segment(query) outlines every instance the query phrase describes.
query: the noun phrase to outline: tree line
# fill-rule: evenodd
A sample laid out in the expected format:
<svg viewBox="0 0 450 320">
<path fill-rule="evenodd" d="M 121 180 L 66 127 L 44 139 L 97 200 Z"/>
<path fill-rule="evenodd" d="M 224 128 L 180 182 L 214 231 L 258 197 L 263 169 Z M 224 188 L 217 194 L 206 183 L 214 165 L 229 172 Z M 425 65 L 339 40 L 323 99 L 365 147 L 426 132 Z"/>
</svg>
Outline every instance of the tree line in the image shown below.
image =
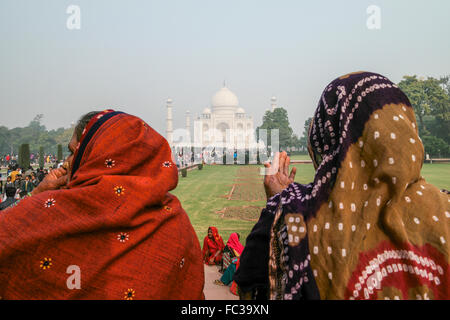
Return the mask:
<svg viewBox="0 0 450 320">
<path fill-rule="evenodd" d="M 5 126 L 0 126 L 0 155 L 13 154 L 18 155 L 22 144 L 28 144 L 30 153 L 36 154 L 40 153 L 40 149 L 42 146 L 44 154 L 51 154 L 56 155 L 58 152 L 58 146 L 59 144 L 63 146 L 64 155 L 68 154 L 67 146 L 72 136 L 74 128 L 73 127 L 67 128 L 62 127 L 55 130 L 48 130 L 42 123 L 43 115 L 38 113 L 34 118 L 26 127 L 20 127 L 9 129 Z"/>
<path fill-rule="evenodd" d="M 398 85 L 404 93 L 408 96 L 415 113 L 420 136 L 424 145 L 425 153 L 435 158 L 450 157 L 450 76 L 442 77 L 438 79 L 431 77 L 425 78 L 419 78 L 415 75 L 413 76 L 404 76 Z M 279 130 L 280 149 L 284 150 L 288 150 L 293 147 L 303 153 L 307 152 L 308 141 L 307 140 L 309 127 L 313 117 L 309 117 L 304 123 L 303 132 L 300 138 L 295 134 L 290 126 L 289 119 L 287 112 L 284 108 L 280 107 L 272 111 L 266 111 L 263 120 L 263 124 L 257 128 L 257 137 L 259 134 L 259 129 L 266 129 L 268 141 L 270 145 L 270 130 L 275 129 Z"/>
<path fill-rule="evenodd" d="M 404 76 L 398 85 L 408 97 L 414 110 L 418 124 L 419 133 L 425 148 L 425 152 L 432 157 L 450 157 L 450 76 L 442 77 L 438 79 L 432 77 L 420 78 L 413 76 Z M 74 128 L 59 128 L 55 130 L 48 130 L 42 124 L 43 114 L 37 114 L 27 127 L 9 129 L 5 126 L 0 126 L 0 155 L 11 154 L 18 154 L 21 144 L 29 144 L 30 152 L 36 154 L 41 146 L 46 154 L 57 154 L 59 145 L 63 145 L 64 157 L 68 152 L 66 147 L 72 136 Z M 262 125 L 257 128 L 257 138 L 259 138 L 259 129 L 267 129 L 267 144 L 271 144 L 270 138 L 272 129 L 279 129 L 279 143 L 280 149 L 306 153 L 307 149 L 308 130 L 312 117 L 308 118 L 304 124 L 302 136 L 296 135 L 290 125 L 287 110 L 279 106 L 272 111 L 268 110 L 264 115 Z"/>
</svg>

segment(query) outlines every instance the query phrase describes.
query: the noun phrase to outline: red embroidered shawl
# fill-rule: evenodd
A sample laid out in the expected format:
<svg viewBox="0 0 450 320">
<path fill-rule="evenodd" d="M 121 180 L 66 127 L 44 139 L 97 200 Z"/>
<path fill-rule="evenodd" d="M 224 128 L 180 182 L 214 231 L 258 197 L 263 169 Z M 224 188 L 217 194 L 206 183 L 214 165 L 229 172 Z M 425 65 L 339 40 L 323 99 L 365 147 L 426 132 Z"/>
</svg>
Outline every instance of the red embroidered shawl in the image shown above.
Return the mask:
<svg viewBox="0 0 450 320">
<path fill-rule="evenodd" d="M 15 207 L 3 211 L 0 215 L 0 296 L 5 299 L 203 299 L 204 272 L 200 246 L 190 221 L 177 198 L 168 192 L 176 187 L 178 179 L 177 167 L 171 160 L 171 150 L 165 139 L 140 119 L 134 116 L 108 110 L 93 118 L 84 131 L 74 158 L 71 180 L 67 189 L 48 191 L 24 199 Z M 79 270 L 78 290 L 75 270 Z"/>
</svg>

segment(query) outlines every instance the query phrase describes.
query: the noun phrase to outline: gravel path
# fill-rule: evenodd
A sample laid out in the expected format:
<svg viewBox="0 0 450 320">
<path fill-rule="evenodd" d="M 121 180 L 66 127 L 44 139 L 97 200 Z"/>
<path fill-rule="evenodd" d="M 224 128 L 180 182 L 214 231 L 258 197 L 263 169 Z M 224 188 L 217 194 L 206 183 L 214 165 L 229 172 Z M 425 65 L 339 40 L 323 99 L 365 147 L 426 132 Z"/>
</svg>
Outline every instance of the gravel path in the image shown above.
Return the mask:
<svg viewBox="0 0 450 320">
<path fill-rule="evenodd" d="M 204 292 L 206 300 L 239 300 L 239 297 L 231 293 L 230 286 L 221 286 L 213 284 L 214 280 L 219 279 L 223 275 L 218 272 L 219 268 L 218 266 L 214 266 L 204 265 L 205 275 L 205 279 Z"/>
</svg>

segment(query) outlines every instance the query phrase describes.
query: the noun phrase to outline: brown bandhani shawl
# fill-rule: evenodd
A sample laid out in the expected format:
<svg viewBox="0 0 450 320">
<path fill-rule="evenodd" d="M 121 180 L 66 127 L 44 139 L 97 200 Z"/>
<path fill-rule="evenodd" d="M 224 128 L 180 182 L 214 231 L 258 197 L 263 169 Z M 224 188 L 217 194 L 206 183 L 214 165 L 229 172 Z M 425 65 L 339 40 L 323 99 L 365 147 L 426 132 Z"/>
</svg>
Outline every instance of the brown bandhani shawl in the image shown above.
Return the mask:
<svg viewBox="0 0 450 320">
<path fill-rule="evenodd" d="M 172 161 L 170 148 L 166 140 L 138 117 L 108 110 L 94 117 L 85 129 L 74 157 L 72 177 L 67 189 L 48 191 L 24 199 L 15 207 L 7 209 L 0 214 L 0 296 L 5 299 L 203 299 L 204 272 L 199 241 L 186 214 L 177 198 L 168 192 L 177 186 L 178 176 L 177 167 Z M 76 275 L 77 269 L 81 277 L 77 283 Z"/>
<path fill-rule="evenodd" d="M 310 128 L 310 154 L 317 167 L 314 182 L 307 185 L 293 183 L 281 193 L 271 198 L 249 237 L 241 259 L 240 273 L 234 278 L 243 291 L 265 288 L 272 299 L 449 299 L 449 241 L 450 201 L 447 193 L 426 182 L 420 174 L 423 162 L 424 149 L 418 134 L 414 112 L 406 95 L 393 83 L 379 74 L 358 72 L 336 79 L 326 87 L 321 97 Z M 256 255 L 263 256 L 267 267 L 257 268 L 252 262 Z M 264 275 L 270 280 L 264 282 Z"/>
</svg>

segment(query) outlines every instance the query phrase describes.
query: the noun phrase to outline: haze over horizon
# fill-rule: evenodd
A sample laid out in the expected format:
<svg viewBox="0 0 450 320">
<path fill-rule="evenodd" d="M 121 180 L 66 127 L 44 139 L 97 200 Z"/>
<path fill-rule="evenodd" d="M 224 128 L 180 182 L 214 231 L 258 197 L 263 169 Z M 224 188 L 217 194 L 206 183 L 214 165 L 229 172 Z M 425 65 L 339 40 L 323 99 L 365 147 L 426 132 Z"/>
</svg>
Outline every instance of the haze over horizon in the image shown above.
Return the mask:
<svg viewBox="0 0 450 320">
<path fill-rule="evenodd" d="M 49 1 L 3 0 L 0 4 L 0 35 L 2 42 L 0 53 L 0 107 L 4 116 L 0 118 L 0 124 L 9 128 L 26 126 L 38 114 L 44 114 L 43 123 L 48 129 L 67 128 L 87 111 L 114 108 L 140 117 L 165 136 L 166 99 L 173 98 L 174 128 L 184 127 L 186 110 L 194 117 L 211 104 L 211 98 L 222 86 L 224 80 L 239 99 L 240 104 L 254 119 L 255 127 L 261 125 L 264 113 L 270 106 L 270 97 L 277 96 L 279 105 L 288 111 L 291 125 L 297 135 L 302 135 L 304 121 L 313 114 L 323 88 L 333 79 L 349 72 L 364 70 L 383 74 L 396 83 L 405 75 L 431 76 L 437 78 L 450 74 L 450 40 L 450 2 L 445 0 L 425 1 L 352 0 L 341 2 L 326 0 L 304 3 L 294 0 L 277 1 L 197 0 L 138 1 L 75 0 Z M 69 15 L 66 11 L 69 5 L 78 5 L 81 11 L 81 29 L 71 31 L 65 26 Z M 372 4 L 381 9 L 381 29 L 369 30 L 366 24 L 369 14 L 365 11 Z"/>
</svg>

